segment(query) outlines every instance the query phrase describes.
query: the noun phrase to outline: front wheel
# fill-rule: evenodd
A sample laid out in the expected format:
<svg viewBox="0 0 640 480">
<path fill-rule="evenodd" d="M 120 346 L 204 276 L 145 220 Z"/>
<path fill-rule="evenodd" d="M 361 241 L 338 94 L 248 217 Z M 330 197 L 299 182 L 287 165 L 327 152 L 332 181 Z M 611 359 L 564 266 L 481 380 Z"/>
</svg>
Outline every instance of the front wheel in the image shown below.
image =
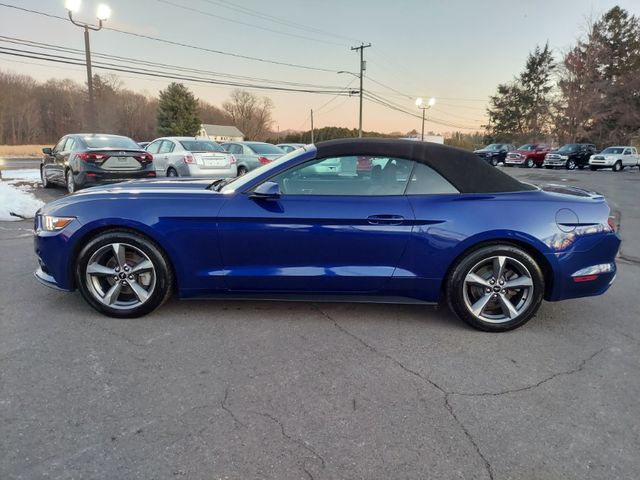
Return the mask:
<svg viewBox="0 0 640 480">
<path fill-rule="evenodd" d="M 540 267 L 530 255 L 518 247 L 506 244 L 486 246 L 471 252 L 457 262 L 446 281 L 446 297 L 450 308 L 463 320 L 473 327 L 481 330 L 495 332 L 511 330 L 524 324 L 534 316 L 541 305 L 544 289 L 544 278 Z"/>
<path fill-rule="evenodd" d="M 576 164 L 575 160 L 571 159 L 568 159 L 566 163 L 566 169 L 570 170 L 574 170 L 576 168 Z"/>
<path fill-rule="evenodd" d="M 52 185 L 49 181 L 44 170 L 44 168 L 41 168 L 40 171 L 41 179 L 41 183 L 44 189 L 45 188 L 50 188 L 53 186 Z"/>
<path fill-rule="evenodd" d="M 591 166 L 589 167 L 591 171 L 596 171 L 597 169 L 597 167 L 593 166 Z"/>
<path fill-rule="evenodd" d="M 533 159 L 529 158 L 526 162 L 526 167 L 529 168 L 533 168 L 535 165 L 535 163 Z"/>
<path fill-rule="evenodd" d="M 553 167 L 549 165 L 545 165 L 545 167 L 544 165 L 545 169 L 552 169 Z"/>
<path fill-rule="evenodd" d="M 111 317 L 124 318 L 132 318 L 142 316 L 154 310 L 168 299 L 171 293 L 173 278 L 169 260 L 154 243 L 141 235 L 127 231 L 108 231 L 97 236 L 88 243 L 80 253 L 75 270 L 76 283 L 84 299 L 96 310 Z"/>
<path fill-rule="evenodd" d="M 497 158 L 493 158 L 490 160 L 490 164 L 495 167 L 496 166 L 498 165 L 498 161 Z"/>
<path fill-rule="evenodd" d="M 615 172 L 619 172 L 623 169 L 622 164 L 619 160 L 614 164 L 614 165 L 612 169 Z"/>
<path fill-rule="evenodd" d="M 78 186 L 75 180 L 73 173 L 71 169 L 69 169 L 68 171 L 67 169 L 66 180 L 66 184 L 67 190 L 69 194 L 72 194 L 78 190 Z"/>
</svg>

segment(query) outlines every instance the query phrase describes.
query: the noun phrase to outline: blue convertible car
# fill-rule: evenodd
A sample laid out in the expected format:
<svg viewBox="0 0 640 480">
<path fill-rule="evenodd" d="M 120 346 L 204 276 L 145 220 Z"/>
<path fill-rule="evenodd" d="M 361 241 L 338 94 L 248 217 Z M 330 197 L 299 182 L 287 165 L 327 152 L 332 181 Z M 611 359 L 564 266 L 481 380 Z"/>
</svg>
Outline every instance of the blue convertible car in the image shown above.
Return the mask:
<svg viewBox="0 0 640 480">
<path fill-rule="evenodd" d="M 88 189 L 50 203 L 38 212 L 35 222 L 35 250 L 40 264 L 35 277 L 48 286 L 69 291 L 78 289 L 92 307 L 112 317 L 137 317 L 153 311 L 175 291 L 181 297 L 286 299 L 426 303 L 446 302 L 457 315 L 476 328 L 499 332 L 520 326 L 533 316 L 543 302 L 603 294 L 614 280 L 619 239 L 605 199 L 600 194 L 565 186 L 538 187 L 520 182 L 485 163 L 470 152 L 439 145 L 417 142 L 369 139 L 347 139 L 308 145 L 241 177 L 228 180 L 164 180 L 136 181 Z"/>
</svg>

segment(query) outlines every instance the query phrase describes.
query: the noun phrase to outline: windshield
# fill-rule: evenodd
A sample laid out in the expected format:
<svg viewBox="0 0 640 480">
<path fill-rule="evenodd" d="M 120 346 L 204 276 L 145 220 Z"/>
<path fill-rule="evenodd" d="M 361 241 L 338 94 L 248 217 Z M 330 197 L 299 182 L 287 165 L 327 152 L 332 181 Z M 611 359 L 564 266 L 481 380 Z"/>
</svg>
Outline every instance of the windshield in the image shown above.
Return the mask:
<svg viewBox="0 0 640 480">
<path fill-rule="evenodd" d="M 110 136 L 107 135 L 103 136 L 86 136 L 82 138 L 89 148 L 96 149 L 108 148 L 121 149 L 135 149 L 139 150 L 142 148 L 138 144 L 128 137 L 118 136 Z"/>
<path fill-rule="evenodd" d="M 487 146 L 486 145 L 485 150 L 487 150 L 494 151 L 501 150 L 503 144 L 491 144 Z"/>
<path fill-rule="evenodd" d="M 529 151 L 534 151 L 536 147 L 536 145 L 532 144 L 526 144 L 519 147 L 518 150 Z"/>
<path fill-rule="evenodd" d="M 609 147 L 607 148 L 600 153 L 604 154 L 622 154 L 624 150 L 624 148 L 614 147 Z"/>
<path fill-rule="evenodd" d="M 577 150 L 578 149 L 578 145 L 574 144 L 569 144 L 562 146 L 558 151 L 559 153 L 568 152 L 572 152 Z"/>
<path fill-rule="evenodd" d="M 277 154 L 281 155 L 285 152 L 277 146 L 265 143 L 258 143 L 254 144 L 247 144 L 255 153 L 260 154 Z"/>
<path fill-rule="evenodd" d="M 264 173 L 275 168 L 291 159 L 296 157 L 302 153 L 298 150 L 293 151 L 285 154 L 276 160 L 252 170 L 246 174 L 235 178 L 224 184 L 224 186 L 219 190 L 222 192 L 228 192 L 242 189 L 245 185 Z"/>
<path fill-rule="evenodd" d="M 225 152 L 220 145 L 214 142 L 207 140 L 183 140 L 179 142 L 185 150 L 193 152 Z"/>
</svg>

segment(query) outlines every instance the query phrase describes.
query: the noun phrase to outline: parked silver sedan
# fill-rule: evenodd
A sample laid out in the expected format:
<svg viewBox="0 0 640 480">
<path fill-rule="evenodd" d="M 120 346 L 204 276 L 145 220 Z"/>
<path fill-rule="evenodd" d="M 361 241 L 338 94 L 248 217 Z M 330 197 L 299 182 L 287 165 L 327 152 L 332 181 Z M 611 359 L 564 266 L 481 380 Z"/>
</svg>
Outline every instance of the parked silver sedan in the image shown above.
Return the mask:
<svg viewBox="0 0 640 480">
<path fill-rule="evenodd" d="M 146 147 L 147 151 L 153 155 L 157 176 L 182 177 L 228 178 L 237 177 L 237 164 L 235 156 L 228 153 L 218 144 L 208 139 L 192 137 L 163 137 L 155 140 Z"/>
<path fill-rule="evenodd" d="M 241 176 L 252 170 L 279 158 L 285 154 L 283 150 L 274 145 L 268 143 L 251 141 L 244 142 L 230 142 L 222 144 L 223 148 L 228 152 L 234 155 L 237 161 L 237 175 Z"/>
</svg>

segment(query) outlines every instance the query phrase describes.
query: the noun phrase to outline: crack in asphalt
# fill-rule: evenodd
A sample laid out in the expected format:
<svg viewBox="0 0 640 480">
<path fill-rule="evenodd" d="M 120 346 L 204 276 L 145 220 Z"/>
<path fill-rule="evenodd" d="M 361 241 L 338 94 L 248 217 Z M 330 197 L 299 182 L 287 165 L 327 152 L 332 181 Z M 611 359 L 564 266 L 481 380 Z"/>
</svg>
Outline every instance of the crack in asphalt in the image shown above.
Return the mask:
<svg viewBox="0 0 640 480">
<path fill-rule="evenodd" d="M 490 479 L 493 480 L 494 476 L 493 468 L 491 464 L 482 452 L 478 444 L 466 427 L 456 414 L 450 400 L 453 395 L 466 397 L 497 396 L 533 390 L 558 377 L 577 373 L 583 370 L 587 364 L 606 349 L 606 346 L 600 349 L 581 361 L 576 367 L 568 370 L 552 374 L 536 383 L 522 387 L 513 389 L 509 389 L 493 392 L 456 392 L 447 390 L 431 379 L 408 367 L 398 360 L 390 355 L 380 351 L 360 337 L 347 329 L 331 316 L 321 309 L 315 304 L 311 304 L 320 314 L 333 323 L 336 328 L 356 341 L 373 353 L 392 362 L 400 368 L 411 375 L 420 379 L 438 390 L 444 397 L 444 405 L 450 415 L 458 425 L 475 450 L 485 466 L 486 471 Z"/>
<path fill-rule="evenodd" d="M 246 428 L 246 425 L 238 419 L 234 413 L 227 405 L 227 403 L 229 395 L 229 387 L 228 385 L 225 389 L 224 397 L 220 403 L 221 408 L 230 415 L 236 425 L 239 425 L 245 428 Z"/>
<path fill-rule="evenodd" d="M 301 440 L 293 437 L 289 435 L 286 431 L 283 423 L 278 419 L 269 413 L 253 411 L 251 412 L 255 414 L 267 418 L 278 425 L 280 428 L 282 436 L 291 442 L 301 447 L 310 453 L 321 462 L 321 467 L 323 470 L 326 466 L 325 459 L 311 447 Z M 313 476 L 307 469 L 303 462 L 302 469 L 307 475 L 311 480 L 315 480 Z"/>
</svg>

